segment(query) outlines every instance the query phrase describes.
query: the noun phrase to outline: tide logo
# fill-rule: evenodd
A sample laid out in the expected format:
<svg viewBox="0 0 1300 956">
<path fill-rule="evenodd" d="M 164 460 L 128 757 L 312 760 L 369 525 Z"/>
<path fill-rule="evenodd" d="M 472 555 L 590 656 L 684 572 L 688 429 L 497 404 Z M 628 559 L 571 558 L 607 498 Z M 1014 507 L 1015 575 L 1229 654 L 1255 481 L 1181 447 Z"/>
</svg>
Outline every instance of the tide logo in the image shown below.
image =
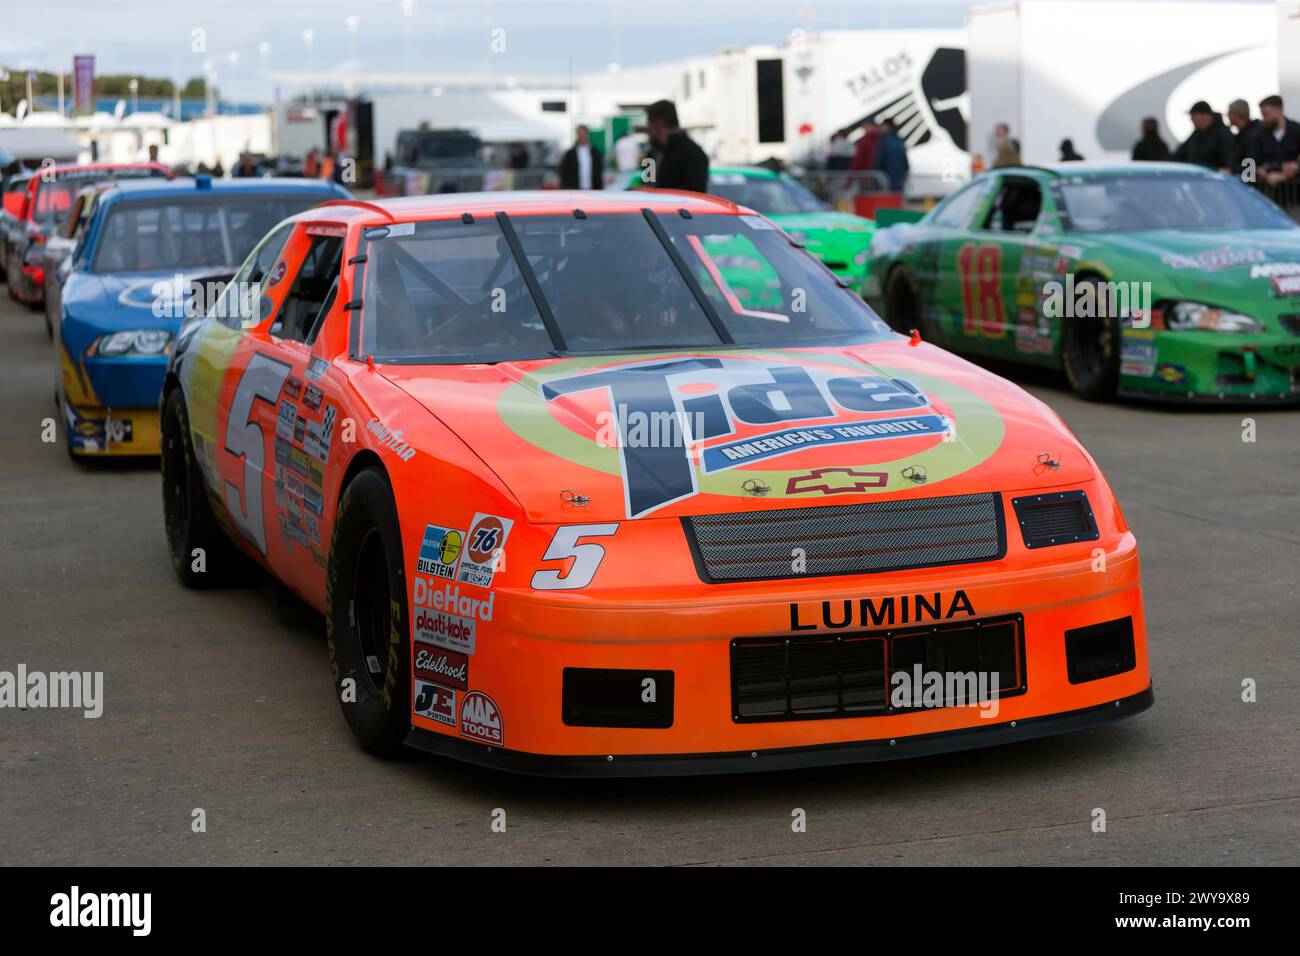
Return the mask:
<svg viewBox="0 0 1300 956">
<path fill-rule="evenodd" d="M 846 375 L 815 365 L 774 364 L 737 358 L 694 357 L 609 368 L 550 380 L 540 385 L 540 396 L 548 402 L 592 390 L 604 390 L 618 420 L 620 435 L 628 434 L 628 421 L 675 421 L 685 424 L 676 442 L 618 443 L 628 516 L 638 517 L 698 492 L 692 444 L 706 443 L 698 455 L 704 473 L 717 472 L 816 447 L 922 435 L 942 436 L 950 427 L 946 417 L 932 412 L 929 399 L 911 382 L 872 374 Z M 816 427 L 790 428 L 793 423 L 823 421 Z M 724 440 L 744 429 L 748 434 L 731 442 Z M 890 418 L 873 417 L 878 413 L 906 413 Z M 700 394 L 689 386 L 701 386 L 709 390 Z"/>
<path fill-rule="evenodd" d="M 501 746 L 504 742 L 504 732 L 503 721 L 500 710 L 492 699 L 482 692 L 475 691 L 464 695 L 461 706 L 459 731 L 462 736 L 496 746 Z"/>
</svg>

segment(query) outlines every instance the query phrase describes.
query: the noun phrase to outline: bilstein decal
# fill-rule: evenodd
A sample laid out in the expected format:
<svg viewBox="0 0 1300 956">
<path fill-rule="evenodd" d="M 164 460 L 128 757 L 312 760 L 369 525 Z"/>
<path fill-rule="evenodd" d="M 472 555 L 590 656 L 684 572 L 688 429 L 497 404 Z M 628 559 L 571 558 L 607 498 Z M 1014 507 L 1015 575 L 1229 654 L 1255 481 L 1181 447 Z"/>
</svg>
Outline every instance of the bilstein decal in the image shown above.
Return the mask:
<svg viewBox="0 0 1300 956">
<path fill-rule="evenodd" d="M 881 598 L 844 599 L 820 602 L 820 609 L 795 603 L 789 604 L 790 630 L 802 630 L 886 627 L 950 619 L 958 615 L 975 616 L 975 611 L 965 591 L 958 589 L 946 599 L 940 591 L 927 594 L 906 594 Z"/>
</svg>

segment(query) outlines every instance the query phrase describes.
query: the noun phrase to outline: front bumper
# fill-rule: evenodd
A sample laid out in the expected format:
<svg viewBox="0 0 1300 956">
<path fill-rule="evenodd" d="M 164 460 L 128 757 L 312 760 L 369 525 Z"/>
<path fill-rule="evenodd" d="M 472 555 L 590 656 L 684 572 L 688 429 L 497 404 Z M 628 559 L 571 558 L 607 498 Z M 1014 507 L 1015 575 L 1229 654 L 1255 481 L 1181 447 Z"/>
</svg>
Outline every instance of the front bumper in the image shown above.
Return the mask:
<svg viewBox="0 0 1300 956">
<path fill-rule="evenodd" d="M 1258 335 L 1234 335 L 1204 332 L 1125 330 L 1122 337 L 1119 391 L 1123 395 L 1192 402 L 1282 404 L 1300 403 L 1300 337 L 1273 333 Z"/>
<path fill-rule="evenodd" d="M 874 762 L 940 754 L 1029 740 L 1099 726 L 1141 713 L 1155 703 L 1151 685 L 1143 691 L 1124 698 L 1073 711 L 1000 723 L 989 726 L 918 735 L 900 739 L 875 739 L 849 743 L 762 750 L 685 755 L 553 756 L 494 748 L 413 727 L 405 743 L 421 751 L 513 773 L 547 777 L 638 777 L 703 775 L 790 770 Z"/>
<path fill-rule="evenodd" d="M 1065 545 L 979 564 L 856 576 L 709 586 L 703 600 L 560 603 L 502 590 L 495 595 L 494 622 L 478 624 L 477 646 L 468 659 L 468 690 L 487 695 L 499 714 L 501 737 L 491 748 L 453 721 L 439 723 L 413 713 L 409 743 L 417 748 L 524 773 L 639 775 L 732 772 L 877 760 L 983 746 L 1088 726 L 1140 711 L 1151 703 L 1139 562 L 1134 538 L 1125 532 L 1107 540 Z M 825 601 L 837 612 L 844 601 L 941 592 L 945 603 L 959 588 L 971 603 L 971 623 L 1015 615 L 1023 619 L 1022 691 L 1000 697 L 991 712 L 978 706 L 952 706 L 831 716 L 754 721 L 737 717 L 734 706 L 731 642 L 737 638 L 789 637 L 792 641 L 876 633 L 885 628 L 856 621 L 846 630 L 805 629 Z M 672 713 L 667 727 L 571 726 L 563 715 L 565 669 L 673 672 Z M 1097 679 L 1071 682 L 1067 660 L 1066 631 L 1131 618 L 1133 639 L 1132 667 Z M 800 628 L 791 613 L 792 602 L 798 605 Z M 467 694 L 456 694 L 459 709 Z"/>
<path fill-rule="evenodd" d="M 65 423 L 70 452 L 79 457 L 134 456 L 155 456 L 161 453 L 159 414 L 156 408 L 105 408 L 101 406 L 73 406 L 65 403 Z"/>
</svg>

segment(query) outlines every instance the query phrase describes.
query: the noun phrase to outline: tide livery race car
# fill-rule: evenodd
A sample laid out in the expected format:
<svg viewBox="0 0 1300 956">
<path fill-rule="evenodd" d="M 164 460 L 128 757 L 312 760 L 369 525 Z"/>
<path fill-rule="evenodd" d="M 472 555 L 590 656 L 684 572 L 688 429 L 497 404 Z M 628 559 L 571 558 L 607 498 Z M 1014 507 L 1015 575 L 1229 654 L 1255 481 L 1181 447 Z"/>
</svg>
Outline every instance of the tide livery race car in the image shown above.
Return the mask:
<svg viewBox="0 0 1300 956">
<path fill-rule="evenodd" d="M 1107 399 L 1117 393 L 1163 399 L 1287 403 L 1300 400 L 1300 228 L 1266 198 L 1233 178 L 1181 164 L 1141 163 L 1111 166 L 1067 163 L 1047 168 L 1006 168 L 982 175 L 941 203 L 918 223 L 894 225 L 875 234 L 866 297 L 896 329 L 920 328 L 927 339 L 969 355 L 1063 368 L 1072 387 L 1086 399 Z"/>
<path fill-rule="evenodd" d="M 162 408 L 164 518 L 171 561 L 183 583 L 199 587 L 226 573 L 229 538 L 325 616 L 329 659 L 345 719 L 367 749 L 388 754 L 403 745 L 526 773 L 634 775 L 753 770 L 882 759 L 991 744 L 1090 726 L 1138 712 L 1152 703 L 1137 545 L 1099 468 L 1050 409 L 1018 388 L 935 347 L 897 335 L 768 220 L 723 200 L 678 193 L 524 192 L 333 203 L 299 215 L 270 234 L 240 270 L 212 314 L 183 328 L 165 380 Z M 739 302 L 714 251 L 740 249 L 780 279 L 783 309 L 751 310 Z"/>
<path fill-rule="evenodd" d="M 119 183 L 95 193 L 93 206 L 61 293 L 59 318 L 53 331 L 60 369 L 57 384 L 68 452 L 75 456 L 159 454 L 157 403 L 174 337 L 187 313 L 202 309 L 220 287 L 270 228 L 282 219 L 324 201 L 348 196 L 344 189 L 323 180 L 244 179 L 224 181 L 203 177 Z"/>
</svg>

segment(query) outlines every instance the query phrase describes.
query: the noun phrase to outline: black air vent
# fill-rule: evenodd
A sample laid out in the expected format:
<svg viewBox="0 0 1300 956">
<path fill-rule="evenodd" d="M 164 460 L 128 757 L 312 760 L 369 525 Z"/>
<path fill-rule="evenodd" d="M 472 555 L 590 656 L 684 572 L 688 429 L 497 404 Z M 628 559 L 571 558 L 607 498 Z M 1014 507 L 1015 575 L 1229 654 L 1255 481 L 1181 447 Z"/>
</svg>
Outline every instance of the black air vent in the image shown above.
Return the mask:
<svg viewBox="0 0 1300 956">
<path fill-rule="evenodd" d="M 1095 520 L 1085 492 L 1083 490 L 1017 498 L 1012 502 L 1026 547 L 1031 549 L 1097 539 L 1099 535 Z"/>
<path fill-rule="evenodd" d="M 1006 618 L 830 636 L 749 638 L 731 641 L 732 707 L 735 722 L 747 722 L 882 716 L 901 711 L 890 707 L 891 676 L 899 671 L 914 675 L 918 666 L 922 673 L 997 675 L 997 697 L 1013 696 L 1025 691 L 1023 632 L 1023 619 L 1018 615 Z M 944 706 L 955 706 L 958 701 L 945 701 Z"/>
</svg>

